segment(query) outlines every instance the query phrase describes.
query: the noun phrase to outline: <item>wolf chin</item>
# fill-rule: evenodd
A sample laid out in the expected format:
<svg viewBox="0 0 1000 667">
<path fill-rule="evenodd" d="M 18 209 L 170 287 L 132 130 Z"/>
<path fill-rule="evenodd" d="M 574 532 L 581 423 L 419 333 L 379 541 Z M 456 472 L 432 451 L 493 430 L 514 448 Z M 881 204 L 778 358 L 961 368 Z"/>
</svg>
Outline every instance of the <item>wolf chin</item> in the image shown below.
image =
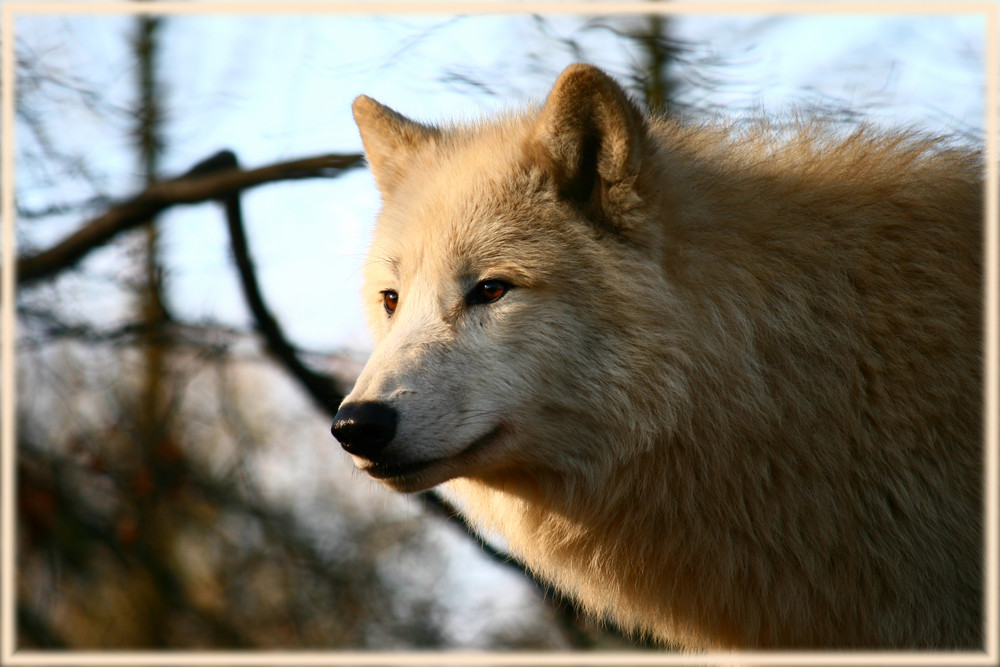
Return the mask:
<svg viewBox="0 0 1000 667">
<path fill-rule="evenodd" d="M 673 645 L 694 649 L 767 648 L 981 648 L 983 633 L 981 302 L 982 159 L 978 153 L 921 134 L 827 128 L 803 120 L 779 133 L 765 123 L 699 127 L 644 114 L 615 81 L 594 67 L 577 64 L 563 71 L 542 106 L 477 123 L 436 126 L 415 122 L 363 95 L 352 106 L 383 203 L 365 270 L 363 295 L 377 347 L 336 417 L 332 430 L 359 468 L 395 491 L 412 492 L 447 482 L 480 529 L 498 532 L 532 569 L 597 614 Z"/>
</svg>

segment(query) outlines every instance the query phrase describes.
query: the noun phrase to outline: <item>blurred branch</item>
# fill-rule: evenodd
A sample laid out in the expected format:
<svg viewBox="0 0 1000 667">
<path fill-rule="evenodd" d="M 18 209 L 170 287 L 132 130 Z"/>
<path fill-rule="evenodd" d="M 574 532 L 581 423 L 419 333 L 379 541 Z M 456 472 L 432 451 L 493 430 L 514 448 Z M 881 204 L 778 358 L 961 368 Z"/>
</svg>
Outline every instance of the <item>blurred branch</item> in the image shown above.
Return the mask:
<svg viewBox="0 0 1000 667">
<path fill-rule="evenodd" d="M 144 192 L 115 206 L 101 215 L 83 224 L 80 229 L 49 249 L 27 257 L 19 258 L 17 262 L 18 283 L 22 285 L 52 276 L 76 263 L 92 250 L 105 244 L 120 233 L 138 226 L 169 207 L 180 204 L 192 204 L 227 198 L 245 189 L 263 184 L 286 180 L 335 177 L 347 170 L 361 166 L 363 158 L 362 154 L 329 154 L 274 164 L 250 170 L 240 169 L 234 166 L 218 168 L 226 164 L 228 151 L 224 151 L 201 163 L 180 177 L 151 185 Z"/>
<path fill-rule="evenodd" d="M 19 308 L 17 312 L 22 331 L 18 343 L 20 350 L 30 350 L 42 348 L 56 341 L 67 340 L 89 345 L 132 346 L 147 333 L 148 324 L 137 321 L 127 321 L 108 327 L 97 327 L 88 323 L 65 322 L 49 312 Z M 169 339 L 172 346 L 193 348 L 203 355 L 216 356 L 224 354 L 231 355 L 234 344 L 250 335 L 250 331 L 218 322 L 203 321 L 192 323 L 170 320 L 168 324 L 170 331 Z"/>
<path fill-rule="evenodd" d="M 18 219 L 27 220 L 43 218 L 55 215 L 61 215 L 74 214 L 86 208 L 105 208 L 114 204 L 105 196 L 99 194 L 81 202 L 66 202 L 55 204 L 49 204 L 41 208 L 24 208 L 18 205 L 16 210 Z"/>
<path fill-rule="evenodd" d="M 234 190 L 225 197 L 224 204 L 234 258 L 239 274 L 242 291 L 253 316 L 258 331 L 263 335 L 268 350 L 305 389 L 310 397 L 319 408 L 328 414 L 336 411 L 345 394 L 344 390 L 334 378 L 313 371 L 302 362 L 296 349 L 289 341 L 264 300 L 249 251 L 244 225 L 239 190 Z M 229 151 L 216 156 L 224 166 L 234 170 L 238 168 L 236 156 Z"/>
</svg>

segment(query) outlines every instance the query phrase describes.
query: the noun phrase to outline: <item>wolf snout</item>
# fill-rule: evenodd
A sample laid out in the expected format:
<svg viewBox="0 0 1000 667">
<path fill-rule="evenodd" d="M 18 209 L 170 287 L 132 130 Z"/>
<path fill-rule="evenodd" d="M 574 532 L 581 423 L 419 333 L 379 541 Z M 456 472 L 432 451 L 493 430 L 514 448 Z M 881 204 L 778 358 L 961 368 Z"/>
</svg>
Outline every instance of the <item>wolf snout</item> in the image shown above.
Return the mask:
<svg viewBox="0 0 1000 667">
<path fill-rule="evenodd" d="M 394 437 L 398 419 L 397 410 L 385 403 L 369 401 L 368 402 L 350 403 L 342 405 L 335 416 L 331 431 L 334 436 L 341 444 L 344 449 L 351 454 L 371 459 L 381 451 Z"/>
</svg>

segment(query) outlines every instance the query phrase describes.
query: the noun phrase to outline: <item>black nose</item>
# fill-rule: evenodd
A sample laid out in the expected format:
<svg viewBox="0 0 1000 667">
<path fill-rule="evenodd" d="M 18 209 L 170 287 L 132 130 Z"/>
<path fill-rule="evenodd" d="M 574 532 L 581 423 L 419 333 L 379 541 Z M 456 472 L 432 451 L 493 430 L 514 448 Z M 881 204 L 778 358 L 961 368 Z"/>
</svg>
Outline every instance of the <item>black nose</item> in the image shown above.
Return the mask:
<svg viewBox="0 0 1000 667">
<path fill-rule="evenodd" d="M 372 458 L 391 441 L 395 434 L 397 422 L 397 411 L 386 403 L 374 402 L 361 402 L 342 405 L 335 416 L 331 431 L 334 436 L 349 453 L 367 458 Z"/>
</svg>

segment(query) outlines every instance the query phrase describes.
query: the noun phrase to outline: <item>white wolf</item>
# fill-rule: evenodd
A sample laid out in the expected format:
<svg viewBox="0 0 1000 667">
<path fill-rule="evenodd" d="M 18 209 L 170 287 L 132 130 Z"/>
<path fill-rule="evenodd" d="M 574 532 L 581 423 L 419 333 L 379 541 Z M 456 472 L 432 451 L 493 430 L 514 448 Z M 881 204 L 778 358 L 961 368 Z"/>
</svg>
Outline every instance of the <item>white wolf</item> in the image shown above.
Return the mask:
<svg viewBox="0 0 1000 667">
<path fill-rule="evenodd" d="M 334 422 L 333 431 L 359 468 L 397 491 L 412 492 L 448 481 L 465 498 L 474 521 L 501 532 L 529 566 L 600 614 L 684 647 L 974 648 L 982 642 L 981 296 L 981 157 L 922 136 L 861 131 L 836 135 L 804 122 L 793 136 L 776 139 L 764 128 L 693 127 L 644 115 L 613 80 L 593 67 L 575 64 L 562 73 L 542 107 L 475 124 L 436 127 L 417 123 L 362 95 L 353 109 L 383 202 L 366 270 L 364 296 L 377 347 Z"/>
</svg>

